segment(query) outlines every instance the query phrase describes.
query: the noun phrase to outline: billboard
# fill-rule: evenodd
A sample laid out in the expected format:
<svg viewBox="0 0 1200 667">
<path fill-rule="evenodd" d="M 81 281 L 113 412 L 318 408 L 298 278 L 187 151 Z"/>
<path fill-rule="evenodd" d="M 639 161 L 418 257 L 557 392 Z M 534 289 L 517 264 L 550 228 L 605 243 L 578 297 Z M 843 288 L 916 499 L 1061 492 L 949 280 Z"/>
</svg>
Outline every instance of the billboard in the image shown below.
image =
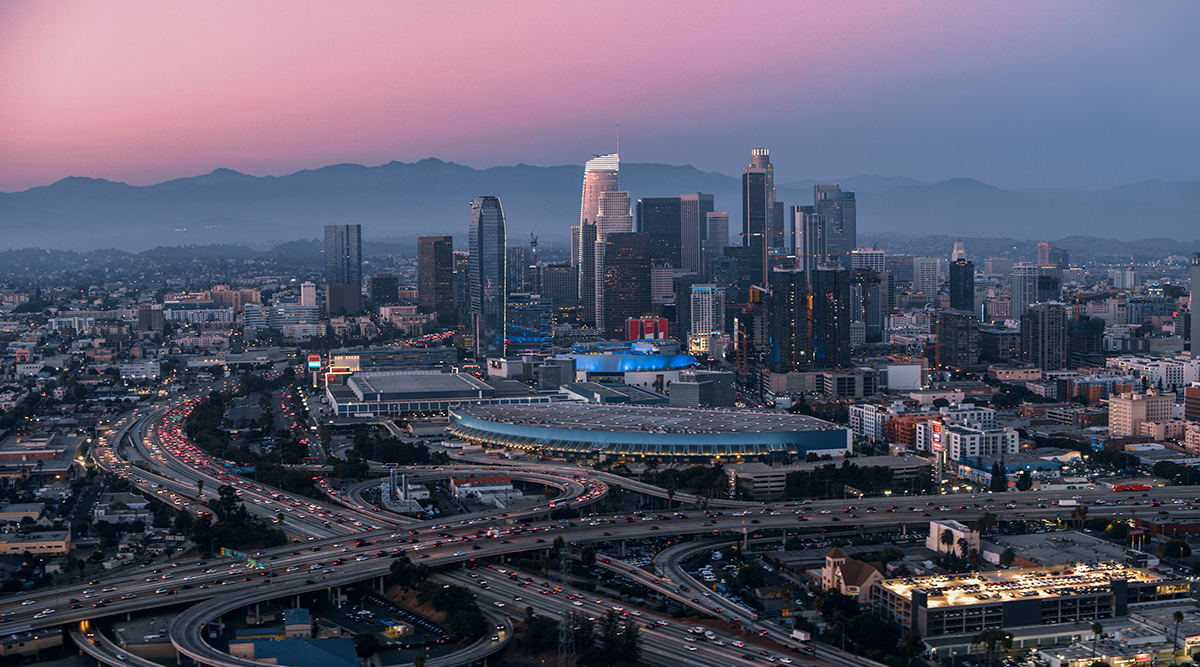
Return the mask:
<svg viewBox="0 0 1200 667">
<path fill-rule="evenodd" d="M 319 369 L 321 365 L 321 358 L 319 354 L 309 354 L 307 358 L 308 364 L 308 369 Z"/>
</svg>

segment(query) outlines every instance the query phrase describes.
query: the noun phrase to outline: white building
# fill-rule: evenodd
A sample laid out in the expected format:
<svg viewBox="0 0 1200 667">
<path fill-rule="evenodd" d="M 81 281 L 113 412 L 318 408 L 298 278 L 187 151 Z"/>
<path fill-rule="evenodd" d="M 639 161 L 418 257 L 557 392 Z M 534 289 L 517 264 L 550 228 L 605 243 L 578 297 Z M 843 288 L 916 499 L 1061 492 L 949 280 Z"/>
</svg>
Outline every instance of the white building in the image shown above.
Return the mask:
<svg viewBox="0 0 1200 667">
<path fill-rule="evenodd" d="M 695 335 L 703 335 L 723 331 L 725 318 L 725 291 L 714 284 L 703 284 L 692 286 L 690 298 L 691 320 L 691 332 Z"/>
<path fill-rule="evenodd" d="M 931 257 L 913 257 L 913 288 L 917 291 L 927 295 L 936 294 L 941 284 L 939 269 L 939 259 Z"/>
<path fill-rule="evenodd" d="M 966 541 L 968 551 L 973 549 L 981 552 L 981 536 L 978 531 L 972 530 L 969 526 L 954 520 L 929 521 L 929 534 L 926 541 L 926 548 L 939 553 L 946 553 L 950 551 L 961 554 L 960 539 Z M 951 535 L 954 541 L 949 545 L 942 542 L 942 535 L 948 531 Z"/>
<path fill-rule="evenodd" d="M 451 491 L 457 499 L 470 501 L 485 504 L 506 504 L 513 498 L 518 498 L 522 496 L 521 492 L 513 487 L 510 476 L 476 477 L 470 476 L 465 478 L 452 478 L 450 485 Z"/>
<path fill-rule="evenodd" d="M 122 380 L 159 379 L 161 372 L 161 364 L 157 361 L 145 360 L 134 362 L 123 362 L 117 365 Z"/>
<path fill-rule="evenodd" d="M 1163 359 L 1135 356 L 1123 356 L 1106 359 L 1106 367 L 1119 369 L 1122 375 L 1131 375 L 1145 381 L 1150 387 L 1170 390 L 1188 386 L 1194 382 L 1200 381 L 1200 358 L 1189 359 L 1179 358 Z"/>
<path fill-rule="evenodd" d="M 1172 419 L 1174 408 L 1174 396 L 1151 391 L 1145 394 L 1130 392 L 1123 393 L 1118 396 L 1109 396 L 1109 431 L 1111 436 L 1120 437 L 1139 435 L 1141 422 L 1165 422 Z"/>
</svg>

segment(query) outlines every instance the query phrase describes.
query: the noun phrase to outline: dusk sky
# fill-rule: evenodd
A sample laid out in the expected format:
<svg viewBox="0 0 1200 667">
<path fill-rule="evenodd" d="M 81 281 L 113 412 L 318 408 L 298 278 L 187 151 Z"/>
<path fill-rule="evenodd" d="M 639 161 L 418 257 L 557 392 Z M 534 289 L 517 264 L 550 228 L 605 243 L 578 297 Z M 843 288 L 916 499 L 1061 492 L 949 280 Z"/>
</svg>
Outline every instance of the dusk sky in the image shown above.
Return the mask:
<svg viewBox="0 0 1200 667">
<path fill-rule="evenodd" d="M 454 2 L 206 2 L 0 2 L 0 191 L 21 190 L 75 175 L 146 184 L 226 167 L 261 176 L 344 162 L 372 165 L 434 157 L 473 166 L 582 164 L 592 153 L 611 151 L 620 121 L 623 161 L 693 164 L 702 170 L 739 174 L 753 146 L 770 146 L 778 182 L 868 174 L 899 175 L 931 180 L 968 176 L 1002 187 L 1105 186 L 1151 179 L 1200 180 L 1200 2 Z"/>
</svg>

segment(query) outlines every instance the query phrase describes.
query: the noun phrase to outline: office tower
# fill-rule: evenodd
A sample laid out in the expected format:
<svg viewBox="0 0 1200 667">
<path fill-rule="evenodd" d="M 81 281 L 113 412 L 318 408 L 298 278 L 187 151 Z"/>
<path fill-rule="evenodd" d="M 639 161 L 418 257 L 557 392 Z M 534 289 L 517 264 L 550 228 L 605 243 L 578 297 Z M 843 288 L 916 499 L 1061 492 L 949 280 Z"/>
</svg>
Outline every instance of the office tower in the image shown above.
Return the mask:
<svg viewBox="0 0 1200 667">
<path fill-rule="evenodd" d="M 582 193 L 580 222 L 595 222 L 600 210 L 600 198 L 603 192 L 619 190 L 619 154 L 596 155 L 586 163 Z"/>
<path fill-rule="evenodd" d="M 886 270 L 886 255 L 885 251 L 874 248 L 857 248 L 851 251 L 850 266 L 851 269 L 867 269 L 880 272 Z"/>
<path fill-rule="evenodd" d="M 1052 242 L 1043 241 L 1038 243 L 1037 250 L 1038 254 L 1037 259 L 1037 265 L 1040 267 L 1049 266 L 1051 261 L 1050 256 L 1051 251 L 1054 245 Z"/>
<path fill-rule="evenodd" d="M 455 294 L 455 254 L 453 248 L 453 237 L 448 235 L 440 236 L 418 236 L 418 299 L 420 307 L 423 312 L 436 314 L 440 326 L 450 326 L 456 321 Z"/>
<path fill-rule="evenodd" d="M 1036 366 L 1044 371 L 1061 370 L 1067 367 L 1067 323 L 1066 312 L 1062 304 L 1054 303 L 1039 303 L 1028 306 L 1021 318 L 1021 352 L 1023 360 Z"/>
<path fill-rule="evenodd" d="M 316 285 L 310 281 L 306 281 L 300 285 L 300 305 L 309 307 L 313 307 L 317 306 L 317 298 Z"/>
<path fill-rule="evenodd" d="M 752 152 L 751 164 L 744 170 L 742 181 L 743 208 L 742 233 L 742 246 L 753 250 L 747 257 L 752 263 L 748 268 L 754 273 L 750 283 L 765 286 L 767 282 L 767 249 L 766 234 L 773 226 L 772 220 L 776 195 L 773 174 L 773 169 L 767 148 L 754 148 Z"/>
<path fill-rule="evenodd" d="M 537 354 L 549 351 L 553 341 L 553 331 L 552 304 L 550 299 L 538 294 L 522 293 L 510 293 L 507 300 L 505 321 L 506 331 L 505 338 L 506 352 L 515 356 L 527 354 Z"/>
<path fill-rule="evenodd" d="M 850 297 L 849 272 L 832 262 L 825 266 L 813 269 L 810 280 L 811 304 L 812 368 L 845 368 L 850 366 Z"/>
<path fill-rule="evenodd" d="M 960 258 L 953 261 L 950 266 L 950 305 L 952 309 L 970 312 L 975 312 L 975 282 L 974 263 L 964 258 Z"/>
<path fill-rule="evenodd" d="M 578 300 L 578 282 L 579 272 L 568 263 L 553 263 L 542 267 L 542 294 L 557 303 L 573 302 Z"/>
<path fill-rule="evenodd" d="M 639 318 L 651 313 L 650 292 L 651 239 L 648 233 L 617 233 L 608 235 L 605 246 L 603 281 L 605 306 L 603 332 L 607 338 L 619 339 L 624 335 L 626 319 Z"/>
<path fill-rule="evenodd" d="M 470 315 L 476 358 L 503 358 L 505 354 L 505 321 L 507 304 L 506 257 L 506 232 L 504 216 L 500 200 L 493 196 L 481 196 L 472 200 L 469 224 L 469 266 L 468 287 L 470 295 Z"/>
<path fill-rule="evenodd" d="M 1193 358 L 1200 358 L 1200 344 L 1197 344 L 1200 330 L 1200 252 L 1195 252 L 1191 261 L 1190 284 L 1190 305 L 1191 317 L 1190 321 L 1191 349 Z"/>
<path fill-rule="evenodd" d="M 793 206 L 792 211 L 792 230 L 796 261 L 796 267 L 809 275 L 814 268 L 824 265 L 828 258 L 825 217 L 817 213 L 814 206 Z"/>
<path fill-rule="evenodd" d="M 712 280 L 712 265 L 713 261 L 724 256 L 724 248 L 729 246 L 729 216 L 727 211 L 715 211 L 705 214 L 707 229 L 705 239 L 703 243 L 703 269 L 702 273 L 706 279 Z"/>
<path fill-rule="evenodd" d="M 966 259 L 965 247 L 961 239 L 957 239 L 952 250 L 951 261 L 953 262 Z"/>
<path fill-rule="evenodd" d="M 507 247 L 506 256 L 507 289 L 509 293 L 526 293 L 535 292 L 533 284 L 533 272 L 531 268 L 531 249 L 526 246 Z"/>
<path fill-rule="evenodd" d="M 714 212 L 714 197 L 710 194 L 695 193 L 680 195 L 680 265 L 675 267 L 685 272 L 703 274 L 705 269 L 704 256 L 703 252 L 709 229 L 708 214 Z"/>
<path fill-rule="evenodd" d="M 984 272 L 989 275 L 995 275 L 1006 279 L 1010 274 L 1014 265 L 1011 260 L 999 258 L 990 258 L 985 261 L 984 268 Z"/>
<path fill-rule="evenodd" d="M 790 244 L 786 228 L 786 207 L 784 202 L 780 201 L 774 201 L 773 210 L 771 220 L 771 225 L 768 231 L 767 239 L 768 249 L 790 249 Z"/>
<path fill-rule="evenodd" d="M 1023 262 L 1012 265 L 1009 276 L 1011 303 L 1010 316 L 1015 319 L 1021 317 L 1031 305 L 1037 302 L 1038 276 L 1038 267 L 1032 264 Z"/>
<path fill-rule="evenodd" d="M 711 333 L 723 331 L 725 327 L 725 292 L 713 283 L 692 285 L 690 292 L 690 324 L 689 331 L 694 335 L 706 335 Z"/>
<path fill-rule="evenodd" d="M 371 303 L 376 306 L 385 305 L 396 305 L 399 301 L 399 279 L 396 275 L 389 273 L 384 273 L 380 274 L 375 274 L 370 281 L 370 287 Z"/>
<path fill-rule="evenodd" d="M 598 270 L 596 253 L 597 245 L 597 224 L 588 222 L 580 225 L 579 230 L 580 254 L 576 265 L 579 271 L 578 287 L 579 291 L 579 298 L 583 306 L 583 317 L 586 322 L 595 323 L 598 328 L 602 324 L 596 320 L 596 293 L 599 286 L 598 279 L 603 273 Z"/>
<path fill-rule="evenodd" d="M 679 197 L 667 197 L 665 198 L 649 198 L 639 199 L 637 205 L 637 232 L 649 234 L 651 257 L 652 261 L 669 263 L 674 268 L 681 268 L 681 201 Z"/>
<path fill-rule="evenodd" d="M 325 225 L 325 254 L 326 310 L 331 315 L 356 315 L 362 311 L 361 289 L 362 280 L 361 225 L 355 224 Z"/>
<path fill-rule="evenodd" d="M 1105 366 L 1105 356 L 1103 342 L 1103 337 L 1105 326 L 1105 320 L 1085 317 L 1068 321 L 1068 348 L 1070 352 L 1069 363 L 1069 368 L 1099 368 Z"/>
<path fill-rule="evenodd" d="M 907 284 L 911 285 L 913 282 L 913 261 L 914 257 L 910 255 L 890 255 L 886 257 L 886 269 L 892 273 L 896 284 Z"/>
<path fill-rule="evenodd" d="M 935 295 L 938 291 L 941 283 L 938 268 L 938 259 L 931 257 L 913 257 L 913 288 L 920 293 L 928 295 Z"/>
<path fill-rule="evenodd" d="M 674 278 L 675 270 L 668 264 L 651 261 L 651 272 L 650 295 L 652 303 L 660 303 L 674 300 Z"/>
<path fill-rule="evenodd" d="M 340 284 L 354 284 L 361 285 L 362 281 L 361 225 L 355 224 L 325 225 L 325 279 L 327 283 Z"/>
<path fill-rule="evenodd" d="M 935 362 L 938 367 L 946 369 L 959 369 L 976 365 L 979 361 L 980 351 L 979 321 L 972 311 L 952 309 L 939 311 L 937 315 L 936 326 L 937 345 Z"/>
<path fill-rule="evenodd" d="M 786 373 L 807 368 L 811 359 L 811 344 L 808 283 L 804 271 L 799 269 L 776 268 L 771 275 L 770 345 L 768 355 L 771 371 L 778 373 Z"/>
<path fill-rule="evenodd" d="M 843 192 L 838 184 L 814 186 L 815 209 L 817 213 L 825 216 L 827 253 L 843 266 L 849 267 L 849 254 L 857 245 L 856 222 L 856 202 L 854 193 L 850 191 Z"/>
<path fill-rule="evenodd" d="M 1056 301 L 1060 300 L 1061 292 L 1061 278 L 1054 275 L 1039 275 L 1037 279 L 1037 302 L 1043 302 Z"/>
<path fill-rule="evenodd" d="M 607 235 L 611 233 L 627 233 L 633 231 L 633 219 L 630 207 L 629 193 L 625 191 L 610 190 L 599 194 L 599 211 L 595 220 L 595 235 L 592 261 L 593 265 L 593 288 L 591 307 L 596 323 L 602 322 L 604 318 L 603 283 L 602 279 Z M 591 237 L 591 231 L 581 230 L 581 241 L 583 236 Z"/>
<path fill-rule="evenodd" d="M 732 298 L 727 300 L 727 303 L 748 303 L 751 286 L 758 284 L 761 285 L 761 272 L 758 262 L 761 258 L 759 251 L 751 246 L 727 246 L 724 251 L 725 258 L 735 260 L 735 292 Z M 715 278 L 713 282 L 721 282 Z"/>
<path fill-rule="evenodd" d="M 549 357 L 544 361 L 540 371 L 539 382 L 539 390 L 557 390 L 561 385 L 574 382 L 576 378 L 576 361 L 574 357 Z"/>
<path fill-rule="evenodd" d="M 867 269 L 853 269 L 850 276 L 851 286 L 851 321 L 864 323 L 864 342 L 871 343 L 882 341 L 885 295 L 883 289 L 883 272 Z"/>
<path fill-rule="evenodd" d="M 458 332 L 463 335 L 464 339 L 463 345 L 468 349 L 474 349 L 474 340 L 470 324 L 470 291 L 469 287 L 470 263 L 469 253 L 465 251 L 453 251 L 453 265 L 454 269 L 453 283 L 454 322 Z"/>
</svg>

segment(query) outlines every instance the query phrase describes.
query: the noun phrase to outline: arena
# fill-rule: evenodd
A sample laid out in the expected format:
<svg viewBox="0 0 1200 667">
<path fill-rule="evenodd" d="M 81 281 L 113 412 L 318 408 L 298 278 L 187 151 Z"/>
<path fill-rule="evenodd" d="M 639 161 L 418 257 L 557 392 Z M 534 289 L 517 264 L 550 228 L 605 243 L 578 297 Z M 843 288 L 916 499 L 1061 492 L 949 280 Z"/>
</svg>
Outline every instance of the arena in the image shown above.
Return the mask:
<svg viewBox="0 0 1200 667">
<path fill-rule="evenodd" d="M 705 462 L 716 460 L 741 461 L 763 457 L 803 457 L 810 452 L 840 456 L 850 451 L 852 439 L 850 430 L 812 417 L 768 412 L 712 410 L 616 405 L 558 403 L 546 405 L 473 406 L 448 409 L 451 433 L 467 441 L 525 451 L 533 455 L 568 459 L 646 461 L 651 460 Z"/>
</svg>

